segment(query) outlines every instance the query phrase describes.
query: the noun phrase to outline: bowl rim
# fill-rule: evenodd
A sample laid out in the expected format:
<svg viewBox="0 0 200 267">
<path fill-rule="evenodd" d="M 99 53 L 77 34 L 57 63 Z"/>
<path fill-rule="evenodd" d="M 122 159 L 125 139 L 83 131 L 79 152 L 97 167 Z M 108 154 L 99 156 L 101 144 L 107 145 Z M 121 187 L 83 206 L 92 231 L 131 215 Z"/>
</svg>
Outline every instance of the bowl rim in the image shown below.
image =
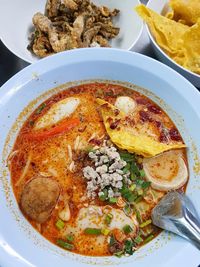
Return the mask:
<svg viewBox="0 0 200 267">
<path fill-rule="evenodd" d="M 50 64 L 46 65 L 47 61 L 56 63 L 55 67 L 59 67 L 59 59 L 69 55 L 70 58 L 73 57 L 73 53 L 78 54 L 90 53 L 96 55 L 96 60 L 100 60 L 99 58 L 99 54 L 107 55 L 109 60 L 113 60 L 114 62 L 119 63 L 119 56 L 120 58 L 120 63 L 122 62 L 128 64 L 126 57 L 122 58 L 120 54 L 128 55 L 138 57 L 138 60 L 142 60 L 144 57 L 151 65 L 150 61 L 154 64 L 160 65 L 160 68 L 164 71 L 171 72 L 171 74 L 178 76 L 183 81 L 188 84 L 187 88 L 190 92 L 190 96 L 193 92 L 194 95 L 199 97 L 200 94 L 197 88 L 186 78 L 178 72 L 169 66 L 160 61 L 146 55 L 133 51 L 116 48 L 111 48 L 102 47 L 98 48 L 88 48 L 74 49 L 53 54 L 53 55 L 43 58 L 33 63 L 28 65 L 15 74 L 10 78 L 1 86 L 0 95 L 0 99 L 7 91 L 11 89 L 13 83 L 17 82 L 17 86 L 23 86 L 19 78 L 22 74 L 24 77 L 23 84 L 30 81 L 30 77 L 27 77 L 27 74 L 35 71 L 36 73 L 40 72 L 41 75 L 51 70 Z M 200 111 L 199 106 L 198 104 L 197 107 Z M 46 69 L 44 71 L 43 65 Z M 113 53 L 113 57 L 111 56 Z M 117 53 L 117 58 L 116 56 Z"/>
<path fill-rule="evenodd" d="M 154 36 L 152 34 L 148 25 L 144 21 L 146 32 L 147 30 L 148 35 L 150 39 L 154 45 L 164 57 L 165 57 L 176 66 L 182 70 L 190 74 L 190 75 L 194 75 L 195 77 L 200 79 L 200 74 L 195 73 L 185 68 L 179 64 L 177 63 L 167 55 L 164 51 L 165 50 L 162 50 L 155 40 Z M 154 2 L 154 0 L 149 0 L 149 1 L 146 6 L 149 8 L 152 8 L 151 5 L 152 2 Z"/>
<path fill-rule="evenodd" d="M 140 30 L 138 34 L 136 39 L 135 40 L 128 49 L 119 49 L 121 50 L 128 51 L 132 51 L 130 50 L 134 49 L 135 46 L 138 42 L 142 34 L 144 27 L 144 22 L 141 18 L 141 23 Z M 136 4 L 139 5 L 141 4 L 141 1 L 139 0 L 135 0 L 139 3 Z M 133 12 L 134 12 L 136 13 L 134 9 Z M 139 15 L 138 17 L 140 18 Z"/>
</svg>

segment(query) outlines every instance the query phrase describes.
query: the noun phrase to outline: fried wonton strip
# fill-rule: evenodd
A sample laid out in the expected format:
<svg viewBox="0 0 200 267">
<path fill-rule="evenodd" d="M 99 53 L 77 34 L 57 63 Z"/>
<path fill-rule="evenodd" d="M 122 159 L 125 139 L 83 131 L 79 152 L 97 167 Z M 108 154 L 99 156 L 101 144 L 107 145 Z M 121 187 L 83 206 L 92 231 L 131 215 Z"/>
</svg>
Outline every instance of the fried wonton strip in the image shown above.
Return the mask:
<svg viewBox="0 0 200 267">
<path fill-rule="evenodd" d="M 135 153 L 141 155 L 145 157 L 152 157 L 165 151 L 167 151 L 171 149 L 175 149 L 185 147 L 185 145 L 176 144 L 170 145 L 162 143 L 160 143 L 154 140 L 149 137 L 143 135 L 137 136 L 132 135 L 131 133 L 122 131 L 118 131 L 114 133 L 110 131 L 109 136 L 110 134 L 111 139 L 116 145 L 122 149 L 126 149 L 127 150 L 131 153 Z"/>
<path fill-rule="evenodd" d="M 152 139 L 151 137 L 143 135 L 135 135 L 132 133 L 126 128 L 122 126 L 117 129 L 112 129 L 111 130 L 109 121 L 110 119 L 123 121 L 125 114 L 123 114 L 123 112 L 118 111 L 116 116 L 116 107 L 105 101 L 101 99 L 97 99 L 97 102 L 100 106 L 100 108 L 106 130 L 113 143 L 119 147 L 119 148 L 127 150 L 131 153 L 135 153 L 139 155 L 141 155 L 145 157 L 152 157 L 165 151 L 172 149 L 176 149 L 185 147 L 185 145 L 183 144 L 166 144 L 158 142 Z"/>
<path fill-rule="evenodd" d="M 183 40 L 185 52 L 185 60 L 183 64 L 184 67 L 198 74 L 200 74 L 200 19 L 199 19 L 196 24 L 191 27 L 190 28 L 183 36 Z"/>
<path fill-rule="evenodd" d="M 174 55 L 181 54 L 182 52 L 182 44 L 180 41 L 183 35 L 189 28 L 188 26 L 182 24 L 167 18 L 159 14 L 148 8 L 144 5 L 139 5 L 135 8 L 137 12 L 140 16 L 141 16 L 148 25 L 155 39 L 159 46 L 163 49 L 170 55 Z"/>
<path fill-rule="evenodd" d="M 200 1 L 198 0 L 170 0 L 169 3 L 170 7 L 172 8 L 172 12 L 170 12 L 170 18 L 176 21 L 181 22 L 185 24 L 190 26 L 196 23 L 198 19 L 199 17 L 200 19 Z"/>
</svg>

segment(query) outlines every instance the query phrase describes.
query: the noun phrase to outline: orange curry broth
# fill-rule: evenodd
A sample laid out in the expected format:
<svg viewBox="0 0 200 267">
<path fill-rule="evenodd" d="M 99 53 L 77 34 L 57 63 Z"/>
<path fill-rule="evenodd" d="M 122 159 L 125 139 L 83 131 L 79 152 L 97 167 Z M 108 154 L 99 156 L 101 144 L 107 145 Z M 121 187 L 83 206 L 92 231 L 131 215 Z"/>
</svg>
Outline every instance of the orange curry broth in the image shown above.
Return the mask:
<svg viewBox="0 0 200 267">
<path fill-rule="evenodd" d="M 71 220 L 67 222 L 65 227 L 71 226 L 75 226 L 75 220 L 80 208 L 87 206 L 90 202 L 87 198 L 83 200 L 82 197 L 86 191 L 86 183 L 82 174 L 82 168 L 88 164 L 85 154 L 80 151 L 73 151 L 73 156 L 75 162 L 76 168 L 75 172 L 70 172 L 67 167 L 69 163 L 68 156 L 67 144 L 71 144 L 73 150 L 73 145 L 74 141 L 78 135 L 88 141 L 94 132 L 98 132 L 98 136 L 107 135 L 95 100 L 96 96 L 112 103 L 116 100 L 116 97 L 124 95 L 129 96 L 136 100 L 138 106 L 144 113 L 140 118 L 143 122 L 152 123 L 160 133 L 161 141 L 164 141 L 159 125 L 155 120 L 149 121 L 148 114 L 153 114 L 169 128 L 177 130 L 172 122 L 166 114 L 152 101 L 143 95 L 137 92 L 119 85 L 104 83 L 94 83 L 79 85 L 55 94 L 44 102 L 46 106 L 39 115 L 34 111 L 25 122 L 18 135 L 12 151 L 19 150 L 19 152 L 13 157 L 10 165 L 12 185 L 17 202 L 20 203 L 20 197 L 24 184 L 35 176 L 39 172 L 48 172 L 48 161 L 51 155 L 55 155 L 55 162 L 53 166 L 56 170 L 57 174 L 54 178 L 59 182 L 61 189 L 61 196 L 50 218 L 40 226 L 29 218 L 27 218 L 34 228 L 39 231 L 46 238 L 55 244 L 57 239 L 62 237 L 62 233 L 56 228 L 55 224 L 58 219 L 58 213 L 64 206 L 64 198 L 68 198 L 71 214 Z M 77 113 L 81 123 L 76 127 L 66 132 L 39 142 L 27 140 L 24 135 L 31 132 L 35 121 L 40 117 L 55 103 L 69 96 L 81 96 L 85 103 L 85 109 L 83 113 L 74 112 L 71 117 L 77 117 Z M 75 248 L 73 252 L 86 255 L 97 256 L 105 256 L 110 254 L 107 241 L 99 246 L 93 246 L 92 242 L 95 236 L 88 236 L 82 233 L 78 238 L 74 240 Z M 22 172 L 27 160 L 30 150 L 32 155 L 31 164 L 25 177 L 21 183 L 17 186 L 16 184 Z M 91 204 L 102 205 L 106 203 L 96 199 Z M 88 148 L 95 144 L 88 142 Z M 181 139 L 180 135 L 176 131 L 177 138 Z M 63 161 L 65 161 L 65 168 L 63 168 Z"/>
</svg>

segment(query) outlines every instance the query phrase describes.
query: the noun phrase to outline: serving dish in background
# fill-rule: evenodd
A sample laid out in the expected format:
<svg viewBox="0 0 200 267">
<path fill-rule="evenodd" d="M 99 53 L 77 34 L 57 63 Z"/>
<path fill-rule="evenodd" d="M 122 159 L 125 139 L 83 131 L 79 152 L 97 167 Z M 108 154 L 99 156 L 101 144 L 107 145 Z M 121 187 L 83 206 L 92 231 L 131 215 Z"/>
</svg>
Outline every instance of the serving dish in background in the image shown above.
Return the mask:
<svg viewBox="0 0 200 267">
<path fill-rule="evenodd" d="M 17 56 L 27 62 L 32 63 L 40 59 L 26 49 L 29 43 L 28 39 L 33 29 L 32 18 L 35 13 L 39 12 L 44 13 L 45 6 L 46 0 L 34 2 L 30 0 L 27 1 L 21 0 L 14 1 L 13 3 L 3 0 L 1 0 L 0 3 L 2 7 L 0 13 L 0 37 L 2 41 L 9 50 Z M 94 4 L 99 5 L 105 5 L 111 8 L 116 8 L 120 10 L 120 14 L 115 20 L 115 25 L 121 29 L 119 35 L 114 39 L 110 43 L 112 47 L 127 50 L 134 50 L 134 47 L 139 39 L 143 29 L 143 22 L 137 15 L 134 11 L 134 7 L 140 3 L 139 0 L 128 0 L 120 1 L 108 0 L 110 1 L 102 0 L 93 0 Z M 11 17 L 14 23 L 10 23 Z"/>
<path fill-rule="evenodd" d="M 147 89 L 141 89 L 141 93 L 146 95 L 161 106 L 173 120 L 177 126 L 188 148 L 188 154 L 190 178 L 186 193 L 193 201 L 198 212 L 200 212 L 199 201 L 199 164 L 200 144 L 198 135 L 200 115 L 199 102 L 200 96 L 196 89 L 185 79 L 174 71 L 160 63 L 147 57 L 134 53 L 112 49 L 83 49 L 64 52 L 42 60 L 28 67 L 14 76 L 0 90 L 2 122 L 0 126 L 1 136 L 0 148 L 1 152 L 1 195 L 2 203 L 0 211 L 3 215 L 0 222 L 0 255 L 2 267 L 19 266 L 43 266 L 47 264 L 51 266 L 64 266 L 68 265 L 81 266 L 97 264 L 101 266 L 105 264 L 115 265 L 123 263 L 124 266 L 139 266 L 151 262 L 151 266 L 177 266 L 177 264 L 197 266 L 200 259 L 199 252 L 190 244 L 179 238 L 164 232 L 155 239 L 128 258 L 102 257 L 87 257 L 74 254 L 56 247 L 40 236 L 23 217 L 19 210 L 14 197 L 10 183 L 10 179 L 6 165 L 6 159 L 9 153 L 19 128 L 23 122 L 23 109 L 33 100 L 32 106 L 27 113 L 31 113 L 34 107 L 57 91 L 72 85 L 90 80 L 107 80 L 128 86 L 135 84 Z M 10 129 L 18 117 L 16 128 Z M 52 91 L 48 89 L 65 84 Z"/>
<path fill-rule="evenodd" d="M 158 59 L 162 62 L 174 69 L 186 78 L 195 86 L 198 88 L 200 87 L 200 75 L 197 74 L 185 68 L 178 64 L 172 59 L 160 48 L 150 30 L 148 26 L 146 24 L 145 27 L 148 33 L 152 47 Z M 147 2 L 147 7 L 155 11 L 159 14 L 166 14 L 169 10 L 168 0 L 149 0 L 148 4 Z"/>
</svg>

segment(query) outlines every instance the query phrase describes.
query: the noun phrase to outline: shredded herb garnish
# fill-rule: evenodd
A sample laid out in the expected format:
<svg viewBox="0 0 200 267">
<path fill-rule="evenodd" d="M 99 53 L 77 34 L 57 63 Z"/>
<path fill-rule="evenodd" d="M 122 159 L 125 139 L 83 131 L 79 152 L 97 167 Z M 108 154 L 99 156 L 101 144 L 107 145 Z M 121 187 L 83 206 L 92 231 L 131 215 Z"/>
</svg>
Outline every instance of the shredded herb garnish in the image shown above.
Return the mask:
<svg viewBox="0 0 200 267">
<path fill-rule="evenodd" d="M 46 104 L 44 103 L 42 103 L 37 109 L 35 113 L 38 114 L 40 114 L 42 110 L 46 107 Z"/>
<path fill-rule="evenodd" d="M 65 225 L 64 221 L 63 221 L 60 219 L 58 219 L 55 225 L 56 225 L 56 226 L 58 230 L 62 230 L 63 229 Z"/>
<path fill-rule="evenodd" d="M 152 220 L 151 222 L 151 219 L 149 219 L 139 225 L 141 228 L 145 227 L 150 224 L 151 224 Z"/>
<path fill-rule="evenodd" d="M 85 234 L 94 235 L 100 235 L 101 233 L 101 229 L 95 228 L 86 228 L 84 231 Z"/>
<path fill-rule="evenodd" d="M 124 233 L 127 234 L 131 233 L 133 230 L 131 226 L 127 224 L 127 226 L 126 224 L 123 228 Z"/>
<path fill-rule="evenodd" d="M 63 248 L 69 250 L 73 250 L 74 249 L 74 245 L 67 242 L 61 239 L 58 239 L 57 242 L 58 245 Z"/>
<path fill-rule="evenodd" d="M 134 239 L 134 242 L 138 245 L 142 243 L 143 242 L 143 238 L 139 235 Z"/>
<path fill-rule="evenodd" d="M 111 213 L 107 213 L 109 214 L 106 214 L 105 220 L 105 224 L 107 225 L 111 225 L 110 224 L 113 218 L 113 215 Z"/>
<path fill-rule="evenodd" d="M 110 203 L 113 204 L 117 202 L 117 198 L 113 197 L 110 197 L 109 200 Z"/>
<path fill-rule="evenodd" d="M 124 244 L 124 252 L 130 255 L 134 254 L 133 253 L 133 243 L 131 239 L 129 239 L 131 240 L 127 239 Z"/>
<path fill-rule="evenodd" d="M 73 242 L 74 240 L 74 236 L 70 234 L 68 235 L 67 235 L 66 239 L 68 240 L 66 241 Z"/>
<path fill-rule="evenodd" d="M 153 236 L 155 235 L 151 234 L 144 240 L 144 244 L 148 243 L 150 241 L 155 237 Z"/>
<path fill-rule="evenodd" d="M 31 120 L 30 122 L 29 120 L 29 125 L 32 126 L 33 126 L 35 122 Z"/>
</svg>

